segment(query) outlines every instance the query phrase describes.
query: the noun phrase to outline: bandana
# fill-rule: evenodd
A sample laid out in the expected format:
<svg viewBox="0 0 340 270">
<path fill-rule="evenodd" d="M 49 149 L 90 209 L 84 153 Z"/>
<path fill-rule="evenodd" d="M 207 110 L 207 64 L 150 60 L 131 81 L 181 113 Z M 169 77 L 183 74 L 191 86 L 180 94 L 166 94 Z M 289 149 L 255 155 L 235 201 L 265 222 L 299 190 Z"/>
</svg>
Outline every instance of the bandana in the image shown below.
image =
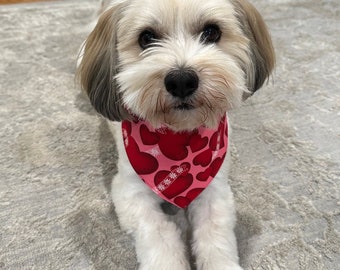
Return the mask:
<svg viewBox="0 0 340 270">
<path fill-rule="evenodd" d="M 125 149 L 129 160 L 135 171 L 150 189 L 163 199 L 181 208 L 186 208 L 211 182 L 218 172 L 226 155 L 228 144 L 228 125 L 226 116 L 224 116 L 216 129 L 210 129 L 202 127 L 190 132 L 175 132 L 165 127 L 155 129 L 147 122 L 142 120 L 128 121 L 122 121 L 122 131 Z"/>
</svg>

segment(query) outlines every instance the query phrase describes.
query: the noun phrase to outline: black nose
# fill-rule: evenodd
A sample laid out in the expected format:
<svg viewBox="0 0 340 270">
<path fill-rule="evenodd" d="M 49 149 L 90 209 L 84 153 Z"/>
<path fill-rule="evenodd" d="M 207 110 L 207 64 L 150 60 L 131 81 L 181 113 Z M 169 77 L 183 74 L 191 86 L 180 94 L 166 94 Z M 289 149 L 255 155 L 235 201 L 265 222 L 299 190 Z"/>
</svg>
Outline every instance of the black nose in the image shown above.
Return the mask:
<svg viewBox="0 0 340 270">
<path fill-rule="evenodd" d="M 180 69 L 178 70 L 174 70 L 168 73 L 164 80 L 165 86 L 168 92 L 172 94 L 175 97 L 183 98 L 187 97 L 191 95 L 197 90 L 199 83 L 199 79 L 197 75 L 193 70 L 184 69 Z"/>
</svg>

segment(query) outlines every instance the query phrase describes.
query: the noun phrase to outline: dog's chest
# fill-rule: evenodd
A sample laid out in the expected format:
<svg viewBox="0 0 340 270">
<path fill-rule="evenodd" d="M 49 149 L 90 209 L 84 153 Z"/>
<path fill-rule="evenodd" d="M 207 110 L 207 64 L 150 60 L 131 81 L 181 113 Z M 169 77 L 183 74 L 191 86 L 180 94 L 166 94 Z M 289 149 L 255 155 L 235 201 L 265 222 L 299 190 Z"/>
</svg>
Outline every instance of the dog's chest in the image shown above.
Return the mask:
<svg viewBox="0 0 340 270">
<path fill-rule="evenodd" d="M 122 126 L 122 131 L 125 149 L 129 160 L 135 171 L 145 183 L 150 188 L 160 197 L 169 202 L 181 208 L 187 207 L 211 182 L 219 170 L 223 162 L 227 152 L 228 144 L 228 127 L 227 118 L 223 117 L 217 129 L 210 129 L 201 127 L 191 132 L 174 132 L 167 128 L 154 129 L 148 122 L 139 120 L 137 121 L 123 121 Z"/>
</svg>

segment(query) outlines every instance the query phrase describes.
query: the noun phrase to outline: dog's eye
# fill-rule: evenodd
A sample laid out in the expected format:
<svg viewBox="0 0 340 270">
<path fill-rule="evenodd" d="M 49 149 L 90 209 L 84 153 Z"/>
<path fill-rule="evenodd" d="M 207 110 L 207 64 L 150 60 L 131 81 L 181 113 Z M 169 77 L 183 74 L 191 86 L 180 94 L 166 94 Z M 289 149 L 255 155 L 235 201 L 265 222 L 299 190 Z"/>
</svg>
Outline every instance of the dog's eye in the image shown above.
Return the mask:
<svg viewBox="0 0 340 270">
<path fill-rule="evenodd" d="M 215 24 L 209 24 L 205 26 L 203 30 L 200 38 L 201 42 L 208 44 L 211 43 L 216 43 L 220 40 L 222 33 L 219 27 Z"/>
<path fill-rule="evenodd" d="M 157 36 L 153 31 L 149 30 L 144 30 L 140 35 L 138 40 L 140 47 L 144 50 L 150 47 L 157 40 Z"/>
</svg>

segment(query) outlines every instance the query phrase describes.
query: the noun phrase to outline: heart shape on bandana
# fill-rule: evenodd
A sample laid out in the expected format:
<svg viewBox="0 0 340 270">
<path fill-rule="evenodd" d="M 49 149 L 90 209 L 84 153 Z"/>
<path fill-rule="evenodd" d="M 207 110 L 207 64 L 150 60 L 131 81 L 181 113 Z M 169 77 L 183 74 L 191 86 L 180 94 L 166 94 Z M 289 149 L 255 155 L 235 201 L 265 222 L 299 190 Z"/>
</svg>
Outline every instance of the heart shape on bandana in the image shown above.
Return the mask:
<svg viewBox="0 0 340 270">
<path fill-rule="evenodd" d="M 168 131 L 164 134 L 162 134 L 158 144 L 161 151 L 166 157 L 172 160 L 177 161 L 185 159 L 188 155 L 188 151 L 187 147 L 189 143 L 189 135 L 188 137 L 186 133 L 173 133 L 172 131 Z"/>
<path fill-rule="evenodd" d="M 132 126 L 131 122 L 127 121 L 123 121 L 122 124 L 123 137 L 125 138 L 130 135 L 131 135 L 132 130 Z"/>
<path fill-rule="evenodd" d="M 207 137 L 203 137 L 199 134 L 193 134 L 195 135 L 191 136 L 189 143 L 191 151 L 194 153 L 199 151 L 203 149 L 208 143 L 208 141 L 209 141 Z"/>
<path fill-rule="evenodd" d="M 212 162 L 210 166 L 211 170 L 211 174 L 209 174 L 213 177 L 215 177 L 219 170 L 222 165 L 222 164 L 224 160 L 225 156 L 224 154 L 222 158 L 217 158 Z"/>
<path fill-rule="evenodd" d="M 191 185 L 193 182 L 193 177 L 192 175 L 187 173 L 187 172 L 183 175 L 178 175 L 175 170 L 171 171 L 161 171 L 156 174 L 154 180 L 155 184 L 158 189 L 166 198 L 171 199 L 187 190 Z"/>
<path fill-rule="evenodd" d="M 125 141 L 126 145 L 126 150 L 129 151 L 130 155 L 130 162 L 132 166 L 137 173 L 142 175 L 149 174 L 155 172 L 158 168 L 158 162 L 156 158 L 151 155 L 147 153 L 141 152 L 137 144 L 134 139 L 130 136 L 128 136 Z"/>
<path fill-rule="evenodd" d="M 198 165 L 202 165 L 200 166 L 205 167 L 209 165 L 212 159 L 212 153 L 210 149 L 207 149 L 195 157 L 193 161 L 193 164 L 197 166 Z"/>
<path fill-rule="evenodd" d="M 202 188 L 196 188 L 191 190 L 190 190 L 185 197 L 183 196 L 179 196 L 175 198 L 174 202 L 179 206 L 182 208 L 184 208 L 188 206 L 204 189 Z"/>
<path fill-rule="evenodd" d="M 209 143 L 209 147 L 214 151 L 216 151 L 223 148 L 224 146 L 224 142 L 223 138 L 224 136 L 224 132 L 225 132 L 223 128 L 221 128 L 221 122 L 220 125 L 219 129 L 215 132 L 211 138 Z"/>
<path fill-rule="evenodd" d="M 159 137 L 157 133 L 153 132 L 150 131 L 146 125 L 141 125 L 140 129 L 140 133 L 142 142 L 146 145 L 154 145 L 158 143 L 159 139 Z"/>
<path fill-rule="evenodd" d="M 203 182 L 208 180 L 209 176 L 210 177 L 213 170 L 210 166 L 203 172 L 198 173 L 196 177 L 198 179 L 196 180 L 202 181 L 203 181 Z"/>
</svg>

